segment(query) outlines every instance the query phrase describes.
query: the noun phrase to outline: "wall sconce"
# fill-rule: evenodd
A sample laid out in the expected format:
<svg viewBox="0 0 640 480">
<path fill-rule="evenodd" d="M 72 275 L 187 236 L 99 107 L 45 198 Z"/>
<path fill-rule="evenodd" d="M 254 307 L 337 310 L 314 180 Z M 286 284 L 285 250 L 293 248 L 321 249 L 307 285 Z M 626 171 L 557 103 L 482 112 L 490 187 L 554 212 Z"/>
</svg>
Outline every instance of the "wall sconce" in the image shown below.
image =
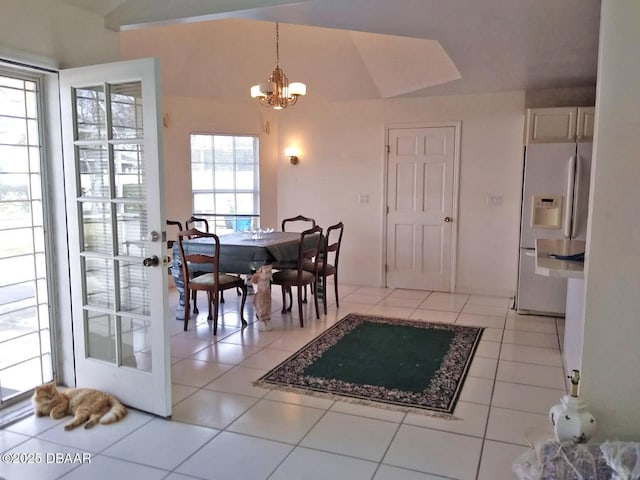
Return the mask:
<svg viewBox="0 0 640 480">
<path fill-rule="evenodd" d="M 298 150 L 295 148 L 291 147 L 287 147 L 285 150 L 285 156 L 287 156 L 290 158 L 290 162 L 292 165 L 296 165 L 299 163 Z"/>
</svg>

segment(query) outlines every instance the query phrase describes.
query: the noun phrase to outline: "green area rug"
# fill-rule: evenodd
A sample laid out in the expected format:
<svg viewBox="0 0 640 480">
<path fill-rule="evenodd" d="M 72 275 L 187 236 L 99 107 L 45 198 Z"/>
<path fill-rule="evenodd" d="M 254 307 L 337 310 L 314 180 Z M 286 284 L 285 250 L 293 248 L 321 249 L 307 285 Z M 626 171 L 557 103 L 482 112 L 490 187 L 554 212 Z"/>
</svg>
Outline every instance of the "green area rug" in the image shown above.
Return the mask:
<svg viewBox="0 0 640 480">
<path fill-rule="evenodd" d="M 276 387 L 297 392 L 324 395 L 336 395 L 374 404 L 379 402 L 405 410 L 422 409 L 452 414 L 483 330 L 482 328 L 353 314 L 349 314 L 330 328 L 259 379 L 255 384 L 269 388 Z"/>
</svg>

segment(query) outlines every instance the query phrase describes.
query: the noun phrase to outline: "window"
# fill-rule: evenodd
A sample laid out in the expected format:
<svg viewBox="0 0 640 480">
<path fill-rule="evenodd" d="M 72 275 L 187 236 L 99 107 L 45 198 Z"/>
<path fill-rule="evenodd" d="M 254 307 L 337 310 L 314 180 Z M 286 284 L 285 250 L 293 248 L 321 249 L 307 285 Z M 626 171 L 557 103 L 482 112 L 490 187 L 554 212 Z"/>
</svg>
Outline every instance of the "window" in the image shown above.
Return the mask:
<svg viewBox="0 0 640 480">
<path fill-rule="evenodd" d="M 258 137 L 209 134 L 191 134 L 191 167 L 193 206 L 193 212 L 200 216 L 214 218 L 215 232 L 220 233 L 257 228 L 260 213 L 259 190 L 259 170 Z"/>
<path fill-rule="evenodd" d="M 53 379 L 49 309 L 48 303 L 49 295 L 47 255 L 47 241 L 45 233 L 45 199 L 41 159 L 43 148 L 40 130 L 40 83 L 38 77 L 31 77 L 23 73 L 0 72 L 0 405 L 7 403 L 38 385 Z"/>
</svg>

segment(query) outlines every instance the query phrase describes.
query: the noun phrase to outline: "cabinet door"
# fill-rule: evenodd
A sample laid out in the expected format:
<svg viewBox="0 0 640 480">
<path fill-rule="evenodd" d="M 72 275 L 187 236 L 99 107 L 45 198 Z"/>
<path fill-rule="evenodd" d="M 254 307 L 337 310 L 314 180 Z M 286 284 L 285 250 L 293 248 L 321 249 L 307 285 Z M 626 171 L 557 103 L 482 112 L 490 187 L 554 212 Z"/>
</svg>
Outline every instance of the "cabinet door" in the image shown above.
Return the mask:
<svg viewBox="0 0 640 480">
<path fill-rule="evenodd" d="M 576 137 L 577 141 L 582 142 L 586 141 L 588 142 L 593 141 L 595 113 L 595 107 L 578 107 L 577 112 L 577 135 Z"/>
<path fill-rule="evenodd" d="M 527 144 L 538 143 L 551 143 L 576 142 L 577 107 L 562 107 L 560 108 L 545 108 L 531 109 L 528 111 L 527 124 Z"/>
</svg>

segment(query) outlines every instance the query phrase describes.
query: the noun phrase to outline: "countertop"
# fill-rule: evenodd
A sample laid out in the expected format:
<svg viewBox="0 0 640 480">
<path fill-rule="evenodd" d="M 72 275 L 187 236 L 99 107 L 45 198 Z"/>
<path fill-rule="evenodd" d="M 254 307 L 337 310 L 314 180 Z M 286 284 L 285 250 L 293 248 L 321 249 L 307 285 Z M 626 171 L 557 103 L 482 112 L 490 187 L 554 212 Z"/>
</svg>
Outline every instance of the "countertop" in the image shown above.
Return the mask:
<svg viewBox="0 0 640 480">
<path fill-rule="evenodd" d="M 577 240 L 555 239 L 537 239 L 535 249 L 536 254 L 535 273 L 543 276 L 562 278 L 576 278 L 580 279 L 584 278 L 584 263 L 575 261 L 562 260 L 550 257 L 549 254 L 570 255 L 579 253 L 585 251 L 586 242 Z"/>
</svg>

